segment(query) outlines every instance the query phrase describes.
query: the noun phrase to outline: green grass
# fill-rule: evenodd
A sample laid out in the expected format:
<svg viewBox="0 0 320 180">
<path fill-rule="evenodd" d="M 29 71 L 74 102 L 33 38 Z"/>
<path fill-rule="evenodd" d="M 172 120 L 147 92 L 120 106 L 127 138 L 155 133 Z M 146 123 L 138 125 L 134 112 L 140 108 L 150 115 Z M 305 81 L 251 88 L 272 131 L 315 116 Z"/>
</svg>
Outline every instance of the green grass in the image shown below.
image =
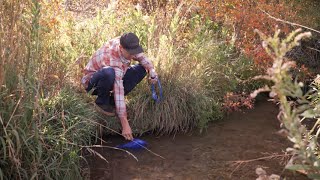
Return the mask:
<svg viewBox="0 0 320 180">
<path fill-rule="evenodd" d="M 95 117 L 94 110 L 69 88 L 61 91 L 54 97 L 43 99 L 38 99 L 38 104 L 33 104 L 29 102 L 23 102 L 21 96 L 18 100 L 19 104 L 10 103 L 3 92 L 0 97 L 1 101 L 1 107 L 8 107 L 1 110 L 1 135 L 0 139 L 1 145 L 0 151 L 1 157 L 0 161 L 2 162 L 0 167 L 4 177 L 10 179 L 32 179 L 32 176 L 40 178 L 52 179 L 68 177 L 73 178 L 80 178 L 80 159 L 79 155 L 81 150 L 81 146 L 87 145 L 95 134 L 95 124 L 88 120 Z"/>
</svg>

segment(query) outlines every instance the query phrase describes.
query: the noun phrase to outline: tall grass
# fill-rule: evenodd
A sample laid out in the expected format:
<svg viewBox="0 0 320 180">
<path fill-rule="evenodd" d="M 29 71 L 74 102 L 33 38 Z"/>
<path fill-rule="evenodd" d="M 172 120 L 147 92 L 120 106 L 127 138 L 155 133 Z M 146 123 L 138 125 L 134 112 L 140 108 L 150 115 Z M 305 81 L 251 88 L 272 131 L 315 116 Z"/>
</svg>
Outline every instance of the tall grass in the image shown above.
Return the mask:
<svg viewBox="0 0 320 180">
<path fill-rule="evenodd" d="M 39 99 L 38 107 L 24 113 L 20 111 L 31 109 L 26 103 L 21 102 L 19 113 L 11 114 L 5 112 L 12 112 L 11 109 L 4 109 L 7 111 L 2 112 L 1 119 L 2 131 L 3 135 L 0 139 L 2 143 L 1 146 L 1 170 L 5 179 L 28 179 L 37 178 L 52 179 L 68 177 L 72 179 L 81 177 L 79 164 L 80 158 L 79 156 L 80 146 L 88 144 L 95 131 L 92 123 L 87 120 L 93 112 L 88 105 L 81 103 L 82 99 L 68 90 L 60 92 L 57 96 L 46 99 Z M 6 100 L 5 94 L 1 94 L 1 100 Z M 5 107 L 4 103 L 8 101 L 2 101 L 1 107 Z"/>
<path fill-rule="evenodd" d="M 79 166 L 81 145 L 90 143 L 90 138 L 95 131 L 92 124 L 88 120 L 95 116 L 90 106 L 71 89 L 64 85 L 64 90 L 59 89 L 56 83 L 48 82 L 51 73 L 56 74 L 47 64 L 54 64 L 50 60 L 54 59 L 55 53 L 55 48 L 48 42 L 50 35 L 45 29 L 42 18 L 43 14 L 42 3 L 38 1 L 3 1 L 0 6 L 1 36 L 1 47 L 0 107 L 0 179 L 72 179 L 81 178 Z M 56 71 L 65 72 L 65 68 L 61 66 Z M 62 64 L 59 61 L 56 65 Z"/>
</svg>

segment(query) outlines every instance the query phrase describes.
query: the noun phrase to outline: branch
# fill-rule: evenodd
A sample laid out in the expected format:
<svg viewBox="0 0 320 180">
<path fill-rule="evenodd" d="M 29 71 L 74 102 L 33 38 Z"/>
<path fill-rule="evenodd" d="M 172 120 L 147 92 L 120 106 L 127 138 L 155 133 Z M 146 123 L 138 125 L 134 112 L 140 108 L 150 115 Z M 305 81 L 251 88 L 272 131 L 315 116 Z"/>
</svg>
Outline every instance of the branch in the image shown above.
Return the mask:
<svg viewBox="0 0 320 180">
<path fill-rule="evenodd" d="M 316 30 L 312 28 L 310 28 L 306 26 L 295 23 L 290 22 L 285 20 L 280 19 L 273 16 L 268 13 L 260 8 L 259 9 L 259 10 L 266 14 L 266 15 L 272 19 L 273 19 L 277 21 L 281 22 L 295 26 L 301 27 L 309 30 L 320 34 L 320 31 Z"/>
</svg>

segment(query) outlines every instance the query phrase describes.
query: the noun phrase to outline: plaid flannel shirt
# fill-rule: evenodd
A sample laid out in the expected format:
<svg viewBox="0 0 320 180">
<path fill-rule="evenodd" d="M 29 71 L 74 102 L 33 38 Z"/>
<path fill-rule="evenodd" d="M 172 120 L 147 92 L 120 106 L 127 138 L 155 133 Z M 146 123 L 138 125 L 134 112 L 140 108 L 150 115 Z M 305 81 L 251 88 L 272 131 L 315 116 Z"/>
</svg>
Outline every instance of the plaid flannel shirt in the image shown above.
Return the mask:
<svg viewBox="0 0 320 180">
<path fill-rule="evenodd" d="M 119 118 L 127 118 L 126 106 L 125 101 L 124 94 L 123 77 L 129 67 L 131 60 L 128 60 L 123 57 L 120 51 L 120 37 L 116 37 L 105 44 L 99 49 L 94 53 L 89 62 L 86 66 L 84 70 L 84 75 L 81 81 L 85 88 L 94 73 L 102 68 L 107 67 L 112 67 L 115 72 L 115 81 L 113 89 L 116 109 L 117 114 Z M 142 53 L 141 53 L 134 56 L 133 60 L 138 61 L 149 73 L 153 69 L 153 65 L 149 59 Z"/>
</svg>

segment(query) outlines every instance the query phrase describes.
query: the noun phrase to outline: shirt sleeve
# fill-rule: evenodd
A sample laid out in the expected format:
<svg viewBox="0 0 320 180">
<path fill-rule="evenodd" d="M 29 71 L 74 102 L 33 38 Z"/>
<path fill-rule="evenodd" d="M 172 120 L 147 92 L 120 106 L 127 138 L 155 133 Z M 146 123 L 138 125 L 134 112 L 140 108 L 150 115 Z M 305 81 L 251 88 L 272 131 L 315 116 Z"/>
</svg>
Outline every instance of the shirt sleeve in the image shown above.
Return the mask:
<svg viewBox="0 0 320 180">
<path fill-rule="evenodd" d="M 114 67 L 115 73 L 114 91 L 114 97 L 116 109 L 117 114 L 119 118 L 127 118 L 126 105 L 125 103 L 124 92 L 123 80 L 122 79 L 124 74 L 123 70 L 117 67 Z"/>
<path fill-rule="evenodd" d="M 154 69 L 154 67 L 152 63 L 144 54 L 145 53 L 142 53 L 135 55 L 133 59 L 137 61 L 149 72 L 151 72 L 152 69 Z"/>
</svg>

